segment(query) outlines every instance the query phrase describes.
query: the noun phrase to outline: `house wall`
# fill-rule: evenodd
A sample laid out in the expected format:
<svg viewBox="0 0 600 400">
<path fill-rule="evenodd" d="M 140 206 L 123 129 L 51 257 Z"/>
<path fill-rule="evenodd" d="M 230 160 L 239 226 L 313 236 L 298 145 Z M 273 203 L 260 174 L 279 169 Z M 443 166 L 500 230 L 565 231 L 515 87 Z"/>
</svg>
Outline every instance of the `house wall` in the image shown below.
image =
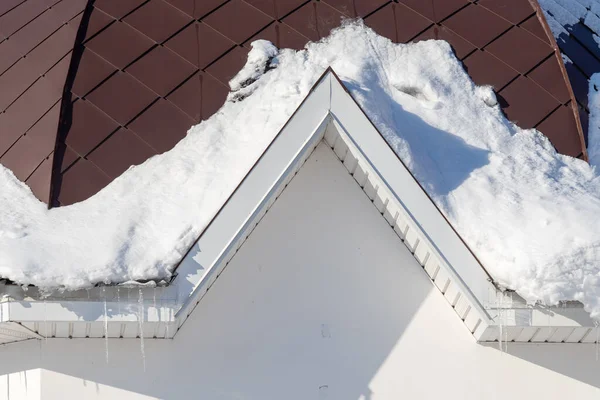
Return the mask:
<svg viewBox="0 0 600 400">
<path fill-rule="evenodd" d="M 476 342 L 400 240 L 328 148 L 320 145 L 202 300 L 174 340 L 156 340 L 112 339 L 108 341 L 108 362 L 105 340 L 53 339 L 12 344 L 0 347 L 0 398 L 18 399 L 29 398 L 39 389 L 42 399 L 274 399 L 355 399 L 359 400 L 452 398 L 461 399 L 599 398 L 600 368 L 594 345 L 511 344 L 501 353 L 497 345 L 483 346 Z M 2 379 L 10 380 L 10 389 L 3 392 Z"/>
</svg>

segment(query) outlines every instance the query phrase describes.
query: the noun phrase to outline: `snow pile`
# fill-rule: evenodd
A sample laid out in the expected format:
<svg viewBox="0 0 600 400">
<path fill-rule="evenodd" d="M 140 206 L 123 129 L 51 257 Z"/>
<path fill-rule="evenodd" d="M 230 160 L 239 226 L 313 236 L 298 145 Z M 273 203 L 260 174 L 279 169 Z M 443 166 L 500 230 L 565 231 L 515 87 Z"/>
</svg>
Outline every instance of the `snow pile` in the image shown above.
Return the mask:
<svg viewBox="0 0 600 400">
<path fill-rule="evenodd" d="M 430 41 L 404 45 L 391 42 L 358 23 L 346 25 L 321 42 L 309 44 L 305 51 L 278 50 L 266 41 L 254 42 L 247 65 L 231 83 L 235 89 L 219 113 L 197 126 L 170 152 L 151 158 L 142 165 L 133 167 L 95 196 L 78 204 L 48 211 L 10 171 L 0 167 L 0 275 L 21 283 L 29 283 L 44 287 L 81 288 L 97 283 L 170 277 L 172 269 L 307 94 L 327 66 L 332 66 L 362 107 L 499 283 L 514 289 L 530 301 L 542 300 L 550 304 L 569 299 L 581 300 L 597 316 L 600 312 L 600 182 L 593 169 L 582 161 L 557 154 L 547 139 L 536 130 L 522 130 L 505 120 L 489 87 L 475 87 L 446 42 Z"/>
</svg>

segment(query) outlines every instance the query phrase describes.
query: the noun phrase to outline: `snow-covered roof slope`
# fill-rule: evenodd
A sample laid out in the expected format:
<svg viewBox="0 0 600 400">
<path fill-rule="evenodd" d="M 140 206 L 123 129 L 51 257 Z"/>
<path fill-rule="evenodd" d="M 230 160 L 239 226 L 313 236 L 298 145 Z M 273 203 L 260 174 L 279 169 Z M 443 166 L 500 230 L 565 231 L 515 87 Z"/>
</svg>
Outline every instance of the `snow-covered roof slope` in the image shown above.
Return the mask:
<svg viewBox="0 0 600 400">
<path fill-rule="evenodd" d="M 580 110 L 580 115 L 585 118 L 582 122 L 584 131 L 587 135 L 587 142 L 589 160 L 592 165 L 600 165 L 600 111 L 597 98 L 598 92 L 597 77 L 593 78 L 600 70 L 600 0 L 538 0 L 552 33 L 555 37 L 563 58 L 568 75 Z M 589 113 L 589 122 L 585 119 Z"/>
<path fill-rule="evenodd" d="M 586 162 L 557 154 L 547 139 L 536 130 L 522 130 L 505 120 L 490 88 L 474 86 L 446 42 L 430 41 L 404 45 L 395 44 L 357 23 L 346 25 L 321 42 L 310 44 L 302 51 L 280 50 L 265 41 L 255 42 L 247 64 L 232 84 L 233 94 L 217 115 L 193 128 L 173 150 L 132 168 L 91 199 L 68 207 L 48 210 L 6 168 L 0 168 L 0 275 L 19 283 L 48 287 L 82 288 L 99 282 L 114 283 L 134 280 L 170 278 L 174 267 L 242 179 L 329 65 L 336 71 L 353 96 L 498 283 L 514 289 L 530 301 L 580 300 L 596 315 L 600 309 L 600 181 L 592 168 Z"/>
</svg>

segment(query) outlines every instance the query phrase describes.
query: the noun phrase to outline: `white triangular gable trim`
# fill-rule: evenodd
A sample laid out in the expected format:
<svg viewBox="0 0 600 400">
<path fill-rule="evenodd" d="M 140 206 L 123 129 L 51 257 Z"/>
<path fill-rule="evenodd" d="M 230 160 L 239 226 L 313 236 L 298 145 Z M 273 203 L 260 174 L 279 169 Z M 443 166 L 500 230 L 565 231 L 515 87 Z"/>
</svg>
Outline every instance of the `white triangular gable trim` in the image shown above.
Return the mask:
<svg viewBox="0 0 600 400">
<path fill-rule="evenodd" d="M 181 325 L 186 319 L 241 245 L 320 141 L 325 140 L 347 168 L 422 265 L 475 337 L 479 338 L 492 322 L 483 305 L 495 296 L 495 289 L 484 269 L 428 196 L 353 99 L 333 72 L 327 71 L 203 234 L 179 268 L 178 273 L 198 270 L 198 264 L 203 267 L 204 274 L 196 286 L 190 299 L 176 314 Z M 176 281 L 182 297 L 188 293 L 190 281 Z M 326 129 L 333 125 L 334 129 Z"/>
<path fill-rule="evenodd" d="M 549 320 L 548 313 L 538 307 L 514 307 L 514 302 L 496 303 L 498 293 L 486 271 L 351 96 L 332 70 L 328 69 L 210 223 L 177 268 L 175 278 L 169 286 L 156 288 L 130 288 L 108 287 L 68 293 L 43 300 L 16 287 L 5 287 L 3 291 L 13 297 L 0 305 L 0 328 L 20 326 L 20 335 L 27 334 L 32 338 L 47 337 L 121 337 L 172 338 L 267 211 L 319 143 L 324 139 L 406 245 L 474 337 L 481 341 L 513 340 L 517 341 L 586 342 L 596 337 L 600 331 L 579 307 L 573 307 L 573 314 L 563 313 Z M 9 334 L 6 341 L 0 334 L 0 343 L 11 341 Z M 539 314 L 546 318 L 541 328 Z"/>
</svg>

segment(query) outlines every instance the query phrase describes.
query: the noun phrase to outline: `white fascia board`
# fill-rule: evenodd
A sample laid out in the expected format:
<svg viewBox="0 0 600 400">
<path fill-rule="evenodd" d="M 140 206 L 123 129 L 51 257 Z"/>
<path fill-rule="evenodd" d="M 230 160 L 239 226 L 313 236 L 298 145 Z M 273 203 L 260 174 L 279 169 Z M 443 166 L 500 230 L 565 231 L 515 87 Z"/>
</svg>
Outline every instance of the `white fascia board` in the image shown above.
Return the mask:
<svg viewBox="0 0 600 400">
<path fill-rule="evenodd" d="M 75 293 L 58 294 L 44 299 L 36 295 L 19 294 L 17 289 L 7 290 L 13 298 L 0 306 L 1 325 L 18 322 L 27 331 L 43 332 L 43 336 L 66 337 L 136 337 L 142 334 L 146 337 L 172 338 L 221 272 L 320 141 L 325 140 L 409 249 L 473 335 L 478 340 L 497 340 L 501 321 L 491 305 L 498 292 L 477 259 L 348 92 L 332 70 L 328 69 L 201 235 L 177 268 L 175 278 L 169 286 L 157 288 L 141 286 L 121 289 L 127 292 L 125 298 L 119 295 L 119 287 L 96 288 Z M 573 332 L 556 329 L 549 333 L 549 337 L 590 337 L 590 332 L 581 325 L 572 326 Z M 148 326 L 142 331 L 136 327 L 141 319 Z M 531 324 L 514 328 L 531 328 Z"/>
</svg>

